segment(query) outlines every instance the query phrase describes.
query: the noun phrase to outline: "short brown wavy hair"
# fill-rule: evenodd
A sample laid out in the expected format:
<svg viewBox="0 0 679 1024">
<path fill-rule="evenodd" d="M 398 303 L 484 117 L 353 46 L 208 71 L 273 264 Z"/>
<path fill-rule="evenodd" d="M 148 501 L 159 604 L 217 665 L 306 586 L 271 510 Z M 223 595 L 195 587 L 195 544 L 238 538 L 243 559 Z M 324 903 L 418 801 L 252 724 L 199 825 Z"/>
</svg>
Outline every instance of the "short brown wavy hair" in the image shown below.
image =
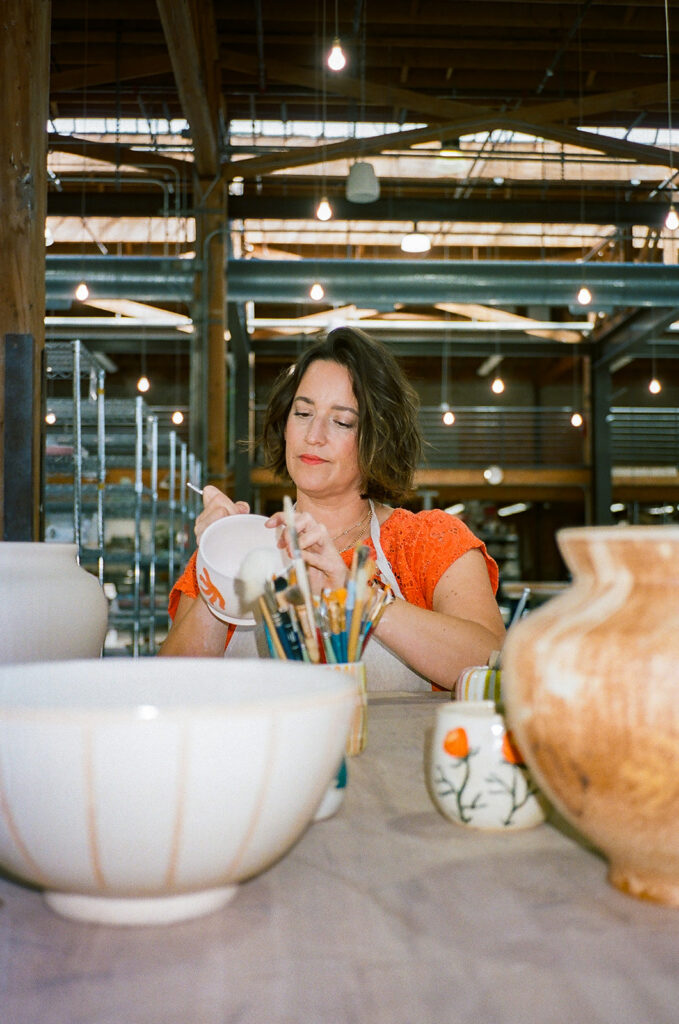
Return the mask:
<svg viewBox="0 0 679 1024">
<path fill-rule="evenodd" d="M 414 473 L 422 452 L 422 438 L 418 419 L 419 399 L 391 352 L 381 343 L 356 328 L 341 327 L 331 331 L 327 336 L 304 351 L 295 364 L 281 372 L 272 387 L 263 424 L 261 443 L 265 464 L 280 478 L 289 482 L 285 454 L 285 430 L 292 403 L 300 382 L 311 363 L 317 360 L 333 361 L 346 368 L 350 374 L 359 412 L 358 433 L 358 462 L 361 473 L 363 495 L 379 501 L 402 501 L 412 492 Z"/>
</svg>

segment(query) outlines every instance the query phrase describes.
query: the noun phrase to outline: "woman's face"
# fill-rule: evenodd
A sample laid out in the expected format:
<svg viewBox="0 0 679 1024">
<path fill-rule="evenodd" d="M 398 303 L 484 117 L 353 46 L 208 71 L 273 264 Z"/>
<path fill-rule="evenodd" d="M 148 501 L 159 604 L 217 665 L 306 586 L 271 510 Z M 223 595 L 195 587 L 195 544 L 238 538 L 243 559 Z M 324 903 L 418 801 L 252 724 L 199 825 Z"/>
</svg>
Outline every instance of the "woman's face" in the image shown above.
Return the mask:
<svg viewBox="0 0 679 1024">
<path fill-rule="evenodd" d="M 308 368 L 299 383 L 286 424 L 286 463 L 289 474 L 299 490 L 321 497 L 343 494 L 360 490 L 361 478 L 358 462 L 358 434 L 359 412 L 350 374 L 344 366 L 329 360 L 315 360 Z"/>
</svg>

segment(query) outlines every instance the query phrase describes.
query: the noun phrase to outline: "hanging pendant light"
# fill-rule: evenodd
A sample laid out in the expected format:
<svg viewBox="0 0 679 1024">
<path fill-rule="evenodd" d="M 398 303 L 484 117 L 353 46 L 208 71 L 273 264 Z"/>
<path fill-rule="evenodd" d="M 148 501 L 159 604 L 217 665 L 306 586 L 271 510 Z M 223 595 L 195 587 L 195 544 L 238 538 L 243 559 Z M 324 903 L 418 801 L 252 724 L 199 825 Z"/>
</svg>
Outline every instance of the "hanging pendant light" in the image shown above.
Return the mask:
<svg viewBox="0 0 679 1024">
<path fill-rule="evenodd" d="M 440 410 L 442 414 L 442 423 L 446 426 L 452 426 L 455 422 L 455 414 L 446 401 L 440 405 Z"/>
<path fill-rule="evenodd" d="M 319 301 L 324 298 L 325 293 L 323 287 L 321 283 L 316 281 L 312 285 L 310 289 L 309 294 L 310 298 L 315 301 Z"/>
<path fill-rule="evenodd" d="M 86 282 L 82 281 L 76 286 L 75 292 L 75 297 L 80 301 L 86 301 L 89 296 L 89 290 Z"/>
<path fill-rule="evenodd" d="M 586 285 L 582 285 L 579 290 L 577 294 L 577 300 L 580 305 L 587 305 L 591 304 L 592 300 L 592 293 Z"/>
<path fill-rule="evenodd" d="M 380 188 L 373 166 L 365 161 L 357 161 L 352 166 L 346 184 L 346 197 L 348 201 L 356 203 L 366 203 L 373 202 L 379 198 Z"/>
<path fill-rule="evenodd" d="M 417 230 L 417 225 L 415 222 L 413 226 L 413 231 L 407 234 L 402 238 L 400 246 L 402 251 L 412 254 L 428 252 L 431 248 L 431 241 L 428 235 L 422 233 Z"/>
<path fill-rule="evenodd" d="M 145 393 L 149 391 L 150 387 L 150 381 L 148 377 L 143 373 L 138 380 L 136 385 L 137 389 L 140 393 Z"/>
<path fill-rule="evenodd" d="M 332 208 L 326 196 L 323 196 L 320 201 L 316 210 L 316 217 L 321 221 L 327 221 L 331 219 L 333 215 Z"/>
<path fill-rule="evenodd" d="M 333 71 L 337 72 L 343 70 L 346 65 L 346 57 L 342 48 L 339 37 L 335 37 L 332 47 L 327 58 L 327 66 Z"/>
<path fill-rule="evenodd" d="M 666 229 L 670 231 L 676 231 L 679 227 L 679 215 L 673 203 L 671 204 L 664 222 Z"/>
<path fill-rule="evenodd" d="M 583 418 L 580 412 L 576 411 L 573 411 L 570 420 L 571 425 L 575 428 L 580 428 L 583 424 Z"/>
<path fill-rule="evenodd" d="M 491 384 L 491 391 L 497 395 L 502 394 L 505 390 L 505 384 L 503 379 L 498 375 L 493 380 Z"/>
</svg>

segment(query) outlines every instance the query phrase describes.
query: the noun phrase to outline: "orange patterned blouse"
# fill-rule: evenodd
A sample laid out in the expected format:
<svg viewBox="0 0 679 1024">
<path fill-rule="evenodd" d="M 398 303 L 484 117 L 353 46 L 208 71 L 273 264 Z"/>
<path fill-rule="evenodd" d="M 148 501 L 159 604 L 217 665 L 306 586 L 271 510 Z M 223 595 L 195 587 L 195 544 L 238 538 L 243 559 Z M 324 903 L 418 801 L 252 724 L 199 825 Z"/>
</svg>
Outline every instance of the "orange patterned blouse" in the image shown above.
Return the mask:
<svg viewBox="0 0 679 1024">
<path fill-rule="evenodd" d="M 382 526 L 380 532 L 380 542 L 405 599 L 415 605 L 432 610 L 435 587 L 446 569 L 469 550 L 477 548 L 483 554 L 493 592 L 497 592 L 499 576 L 496 563 L 487 553 L 485 546 L 461 520 L 439 509 L 429 510 L 414 513 L 402 508 L 396 508 Z M 181 594 L 194 598 L 199 596 L 196 568 L 196 553 L 194 553 L 181 576 L 174 585 L 169 598 L 169 615 L 174 619 Z M 342 556 L 347 566 L 351 565 L 353 549 L 348 549 Z M 376 557 L 373 544 L 368 541 L 372 556 Z"/>
</svg>

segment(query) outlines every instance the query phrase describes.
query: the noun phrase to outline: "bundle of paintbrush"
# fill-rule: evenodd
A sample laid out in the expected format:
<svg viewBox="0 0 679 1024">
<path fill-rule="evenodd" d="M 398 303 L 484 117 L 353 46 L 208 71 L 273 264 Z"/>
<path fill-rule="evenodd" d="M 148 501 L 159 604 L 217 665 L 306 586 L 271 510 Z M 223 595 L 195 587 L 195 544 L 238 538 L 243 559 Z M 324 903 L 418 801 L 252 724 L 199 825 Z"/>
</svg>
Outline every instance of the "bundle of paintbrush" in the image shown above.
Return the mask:
<svg viewBox="0 0 679 1024">
<path fill-rule="evenodd" d="M 268 646 L 272 657 L 316 663 L 342 663 L 360 661 L 368 639 L 393 595 L 390 586 L 374 576 L 375 566 L 367 546 L 356 548 L 346 587 L 335 590 L 324 590 L 318 599 L 312 596 L 305 565 L 299 549 L 293 521 L 292 530 L 288 524 L 293 555 L 292 563 L 286 575 L 276 575 L 268 549 L 258 549 L 249 553 L 244 560 L 239 572 L 249 603 L 258 610 L 266 632 Z"/>
</svg>

